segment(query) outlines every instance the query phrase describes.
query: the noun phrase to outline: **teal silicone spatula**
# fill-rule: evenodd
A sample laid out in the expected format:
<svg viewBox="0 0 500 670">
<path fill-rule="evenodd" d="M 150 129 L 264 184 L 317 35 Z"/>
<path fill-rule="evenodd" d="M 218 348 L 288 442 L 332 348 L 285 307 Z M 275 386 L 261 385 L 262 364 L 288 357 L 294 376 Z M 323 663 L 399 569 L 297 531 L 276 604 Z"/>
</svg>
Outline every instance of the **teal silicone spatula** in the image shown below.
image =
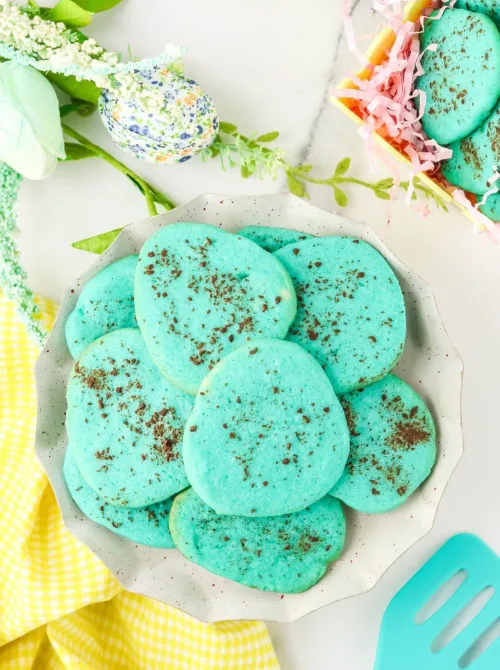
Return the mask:
<svg viewBox="0 0 500 670">
<path fill-rule="evenodd" d="M 500 670 L 500 639 L 495 640 L 487 649 L 468 665 L 471 650 L 484 633 L 492 628 L 500 618 L 500 559 L 481 539 L 469 534 L 462 534 L 451 537 L 393 598 L 384 615 L 381 628 L 375 670 L 458 670 L 465 667 L 474 670 Z M 477 595 L 487 589 L 493 594 L 481 610 L 451 641 L 438 651 L 431 650 L 437 638 Z M 417 616 L 432 597 L 458 573 L 465 578 L 453 595 L 422 624 L 415 623 Z"/>
</svg>

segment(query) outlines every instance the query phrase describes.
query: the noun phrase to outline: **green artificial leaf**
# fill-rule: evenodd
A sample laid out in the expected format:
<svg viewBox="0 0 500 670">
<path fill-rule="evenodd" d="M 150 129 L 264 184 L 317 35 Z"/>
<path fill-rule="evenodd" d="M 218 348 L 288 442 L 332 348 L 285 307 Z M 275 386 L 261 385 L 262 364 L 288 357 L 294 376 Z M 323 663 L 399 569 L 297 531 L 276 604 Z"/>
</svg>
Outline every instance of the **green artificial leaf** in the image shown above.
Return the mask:
<svg viewBox="0 0 500 670">
<path fill-rule="evenodd" d="M 76 98 L 72 98 L 71 103 L 76 106 L 76 113 L 80 116 L 85 117 L 89 116 L 94 113 L 97 109 L 97 104 L 92 103 L 82 100 Z"/>
<path fill-rule="evenodd" d="M 384 200 L 390 200 L 391 198 L 391 196 L 386 191 L 376 190 L 375 189 L 374 193 L 377 198 Z"/>
<path fill-rule="evenodd" d="M 311 171 L 313 167 L 313 165 L 301 165 L 294 169 L 302 173 L 307 173 Z"/>
<path fill-rule="evenodd" d="M 84 239 L 73 243 L 71 247 L 97 254 L 101 254 L 109 247 L 119 234 L 123 228 L 119 228 L 103 233 L 99 235 Z"/>
<path fill-rule="evenodd" d="M 219 125 L 219 127 L 220 131 L 226 134 L 232 135 L 236 133 L 237 131 L 237 127 L 233 124 L 221 121 Z"/>
<path fill-rule="evenodd" d="M 305 196 L 306 192 L 304 184 L 296 179 L 289 173 L 287 178 L 288 184 L 289 189 L 291 193 L 301 198 Z"/>
<path fill-rule="evenodd" d="M 92 81 L 77 81 L 75 77 L 57 73 L 47 72 L 43 74 L 52 84 L 71 97 L 97 105 L 101 91 Z"/>
<path fill-rule="evenodd" d="M 89 25 L 92 21 L 93 13 L 87 11 L 72 0 L 59 0 L 58 4 L 54 6 L 48 14 L 47 18 L 52 21 L 57 22 L 63 22 L 68 28 L 77 28 Z"/>
<path fill-rule="evenodd" d="M 182 58 L 179 58 L 170 65 L 169 68 L 171 70 L 177 74 L 182 77 L 184 76 L 184 64 L 182 60 Z"/>
<path fill-rule="evenodd" d="M 242 178 L 244 179 L 248 179 L 251 175 L 252 173 L 246 165 L 242 165 L 240 169 L 240 173 Z"/>
<path fill-rule="evenodd" d="M 93 158 L 97 157 L 93 151 L 88 148 L 76 143 L 69 142 L 65 142 L 65 148 L 66 156 L 65 161 L 72 161 L 79 160 L 87 158 Z"/>
<path fill-rule="evenodd" d="M 218 134 L 214 139 L 211 145 L 209 145 L 206 149 L 211 159 L 212 158 L 219 156 L 220 152 L 220 148 L 223 143 L 222 138 Z"/>
<path fill-rule="evenodd" d="M 333 187 L 335 200 L 337 204 L 341 207 L 346 207 L 348 204 L 348 198 L 345 192 L 337 187 Z"/>
<path fill-rule="evenodd" d="M 59 107 L 60 115 L 61 119 L 62 118 L 76 111 L 77 109 L 77 105 L 71 104 L 67 104 Z"/>
<path fill-rule="evenodd" d="M 72 29 L 72 36 L 80 43 L 82 43 L 89 39 L 88 36 L 81 32 L 80 30 L 76 29 Z"/>
<path fill-rule="evenodd" d="M 74 0 L 75 3 L 85 10 L 96 13 L 106 11 L 114 7 L 119 4 L 123 0 Z"/>
<path fill-rule="evenodd" d="M 40 15 L 41 13 L 42 8 L 40 8 L 34 0 L 28 0 L 27 4 L 23 7 L 23 13 L 25 13 L 29 15 L 30 16 Z"/>
<path fill-rule="evenodd" d="M 383 190 L 392 188 L 394 184 L 394 181 L 392 177 L 388 177 L 390 178 L 385 178 L 380 180 L 373 185 L 379 190 Z"/>
<path fill-rule="evenodd" d="M 126 176 L 138 189 L 141 193 L 143 195 L 145 195 L 144 190 L 142 186 L 132 175 L 128 174 Z"/>
<path fill-rule="evenodd" d="M 81 116 L 88 116 L 95 112 L 98 107 L 92 103 L 90 103 L 72 98 L 72 102 L 68 104 L 62 105 L 59 109 L 61 118 L 75 112 Z"/>
<path fill-rule="evenodd" d="M 279 137 L 279 132 L 277 131 L 272 131 L 267 133 L 266 133 L 256 138 L 255 142 L 260 143 L 267 143 L 271 142 L 275 140 Z"/>
<path fill-rule="evenodd" d="M 351 158 L 347 157 L 343 159 L 337 164 L 337 165 L 335 169 L 335 175 L 338 176 L 345 174 L 348 170 L 350 166 L 351 162 Z"/>
</svg>

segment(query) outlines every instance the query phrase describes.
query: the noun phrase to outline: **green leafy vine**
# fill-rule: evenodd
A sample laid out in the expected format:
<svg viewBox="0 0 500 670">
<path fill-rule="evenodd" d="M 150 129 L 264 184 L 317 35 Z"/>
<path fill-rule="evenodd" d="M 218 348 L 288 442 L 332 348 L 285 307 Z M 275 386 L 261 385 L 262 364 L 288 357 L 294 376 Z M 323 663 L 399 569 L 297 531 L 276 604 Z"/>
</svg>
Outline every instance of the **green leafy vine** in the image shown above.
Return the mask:
<svg viewBox="0 0 500 670">
<path fill-rule="evenodd" d="M 371 191 L 377 199 L 391 200 L 390 192 L 395 183 L 392 177 L 384 178 L 372 183 L 348 175 L 352 160 L 347 156 L 338 162 L 333 174 L 326 178 L 316 178 L 310 175 L 314 166 L 309 164 L 292 166 L 286 162 L 284 149 L 278 148 L 270 148 L 266 145 L 280 137 L 278 132 L 274 131 L 254 137 L 248 137 L 239 133 L 235 125 L 227 122 L 221 122 L 219 134 L 212 145 L 203 151 L 202 158 L 206 160 L 216 158 L 220 160 L 222 169 L 234 168 L 239 165 L 241 176 L 246 179 L 253 176 L 276 179 L 281 171 L 286 175 L 288 188 L 291 193 L 301 198 L 308 198 L 307 183 L 331 187 L 336 204 L 344 209 L 349 203 L 349 197 L 345 189 L 348 185 L 360 186 Z M 123 229 L 116 229 L 102 234 L 74 242 L 72 247 L 97 254 L 103 253 Z M 446 203 L 438 194 L 424 184 L 419 178 L 414 177 L 412 200 L 417 200 L 419 193 L 427 200 L 433 201 L 438 208 L 444 211 L 448 211 Z M 409 181 L 399 183 L 399 187 L 406 192 L 409 187 Z"/>
<path fill-rule="evenodd" d="M 136 173 L 99 146 L 95 144 L 64 122 L 62 122 L 62 127 L 65 135 L 77 140 L 77 144 L 65 142 L 66 156 L 66 160 L 78 160 L 91 157 L 98 157 L 105 161 L 120 172 L 129 178 L 145 197 L 150 216 L 154 216 L 158 214 L 156 204 L 160 204 L 168 211 L 172 209 L 176 206 L 171 200 L 152 185 L 144 180 Z"/>
<path fill-rule="evenodd" d="M 239 159 L 240 173 L 243 178 L 254 176 L 261 178 L 269 177 L 275 179 L 281 171 L 286 174 L 288 187 L 291 193 L 302 198 L 308 198 L 307 183 L 331 187 L 336 204 L 340 207 L 347 207 L 349 199 L 344 187 L 348 185 L 360 186 L 372 191 L 375 197 L 385 200 L 391 200 L 390 192 L 395 183 L 392 177 L 384 178 L 372 183 L 347 174 L 351 166 L 351 160 L 348 156 L 339 161 L 332 175 L 326 178 L 318 178 L 310 175 L 314 168 L 311 164 L 292 166 L 286 161 L 284 149 L 278 148 L 271 148 L 266 145 L 278 139 L 279 133 L 274 131 L 255 137 L 248 137 L 240 133 L 234 124 L 221 121 L 219 134 L 212 146 L 202 152 L 205 158 L 219 158 L 223 169 L 236 167 Z M 448 211 L 445 201 L 417 177 L 413 180 L 414 190 L 411 198 L 416 201 L 419 193 L 428 200 L 432 200 L 440 210 Z M 407 191 L 409 187 L 409 181 L 399 183 L 400 188 Z"/>
</svg>

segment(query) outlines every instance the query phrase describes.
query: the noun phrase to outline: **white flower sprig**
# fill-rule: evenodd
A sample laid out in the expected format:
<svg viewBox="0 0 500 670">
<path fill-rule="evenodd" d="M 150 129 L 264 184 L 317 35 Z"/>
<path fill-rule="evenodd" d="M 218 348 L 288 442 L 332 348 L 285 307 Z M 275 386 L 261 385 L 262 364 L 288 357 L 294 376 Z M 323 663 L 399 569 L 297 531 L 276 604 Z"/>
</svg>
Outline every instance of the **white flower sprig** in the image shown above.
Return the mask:
<svg viewBox="0 0 500 670">
<path fill-rule="evenodd" d="M 11 168 L 4 164 L 0 164 L 0 288 L 6 298 L 14 302 L 20 317 L 39 346 L 43 346 L 47 333 L 41 320 L 39 311 L 34 301 L 34 296 L 31 290 L 27 288 L 25 284 L 27 277 L 25 270 L 20 266 L 19 259 L 20 255 L 13 237 L 13 233 L 16 227 L 16 214 L 14 209 L 22 177 Z"/>
<path fill-rule="evenodd" d="M 164 53 L 156 57 L 135 62 L 121 63 L 119 54 L 105 50 L 91 38 L 81 41 L 80 36 L 67 28 L 64 23 L 45 20 L 36 14 L 32 15 L 25 12 L 17 5 L 5 4 L 0 9 L 0 56 L 24 65 L 29 65 L 39 70 L 75 76 L 77 80 L 93 81 L 99 88 L 119 89 L 121 99 L 141 99 L 146 107 L 151 110 L 164 108 L 165 102 L 163 94 L 149 87 L 143 79 L 139 82 L 136 73 L 159 66 L 167 67 L 172 65 L 181 58 L 185 50 L 171 45 L 167 46 Z"/>
</svg>

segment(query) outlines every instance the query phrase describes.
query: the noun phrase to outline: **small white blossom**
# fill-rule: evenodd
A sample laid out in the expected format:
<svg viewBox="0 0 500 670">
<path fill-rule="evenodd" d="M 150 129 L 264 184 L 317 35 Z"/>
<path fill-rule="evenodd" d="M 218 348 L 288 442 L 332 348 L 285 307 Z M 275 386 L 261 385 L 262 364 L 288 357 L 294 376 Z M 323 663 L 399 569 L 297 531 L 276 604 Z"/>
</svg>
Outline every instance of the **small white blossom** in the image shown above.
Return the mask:
<svg viewBox="0 0 500 670">
<path fill-rule="evenodd" d="M 56 23 L 42 19 L 39 15 L 32 16 L 20 11 L 19 7 L 0 0 L 0 50 L 3 45 L 15 50 L 17 54 L 33 60 L 32 65 L 38 69 L 73 75 L 79 80 L 89 80 L 95 82 L 100 88 L 115 89 L 119 88 L 119 96 L 124 99 L 131 99 L 139 94 L 150 111 L 165 109 L 164 96 L 147 83 L 138 71 L 140 64 L 121 64 L 119 55 L 112 52 L 106 52 L 92 37 L 80 43 L 62 22 Z M 151 59 L 165 65 L 166 60 L 171 62 L 180 58 L 183 51 L 171 45 L 167 45 L 163 59 Z"/>
</svg>

